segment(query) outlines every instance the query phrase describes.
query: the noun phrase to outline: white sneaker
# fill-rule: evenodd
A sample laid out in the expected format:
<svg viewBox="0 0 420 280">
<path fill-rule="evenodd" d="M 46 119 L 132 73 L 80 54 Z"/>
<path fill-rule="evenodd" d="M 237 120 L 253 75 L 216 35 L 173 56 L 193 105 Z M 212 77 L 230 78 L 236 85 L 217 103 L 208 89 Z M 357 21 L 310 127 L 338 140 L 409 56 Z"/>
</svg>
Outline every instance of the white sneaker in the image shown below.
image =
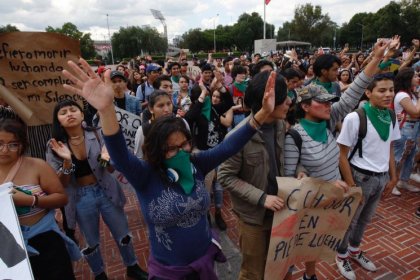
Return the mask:
<svg viewBox="0 0 420 280">
<path fill-rule="evenodd" d="M 416 181 L 418 183 L 420 183 L 420 174 L 416 173 L 412 173 L 410 176 L 410 179 Z"/>
<path fill-rule="evenodd" d="M 349 280 L 356 280 L 356 276 L 351 266 L 350 262 L 348 258 L 344 259 L 340 259 L 337 255 L 335 259 L 336 263 L 337 267 L 338 267 L 339 271 L 343 277 Z"/>
<path fill-rule="evenodd" d="M 366 257 L 363 251 L 360 251 L 360 253 L 356 255 L 349 252 L 349 256 L 354 260 L 360 264 L 365 270 L 371 271 L 373 272 L 377 270 L 376 266 Z"/>
<path fill-rule="evenodd" d="M 404 189 L 415 193 L 420 192 L 420 188 L 417 187 L 409 184 L 408 183 L 403 181 L 399 181 L 397 185 L 398 188 Z"/>
<path fill-rule="evenodd" d="M 401 196 L 401 192 L 399 191 L 397 187 L 394 187 L 392 191 L 392 194 L 396 196 Z"/>
</svg>

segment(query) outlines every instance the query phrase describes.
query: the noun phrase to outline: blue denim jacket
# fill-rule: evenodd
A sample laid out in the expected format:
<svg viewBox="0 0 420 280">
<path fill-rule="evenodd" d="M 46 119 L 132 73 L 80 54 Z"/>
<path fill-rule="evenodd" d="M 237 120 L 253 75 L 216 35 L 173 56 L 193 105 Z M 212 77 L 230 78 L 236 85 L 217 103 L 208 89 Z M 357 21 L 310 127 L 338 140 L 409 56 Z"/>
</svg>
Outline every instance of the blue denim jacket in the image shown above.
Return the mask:
<svg viewBox="0 0 420 280">
<path fill-rule="evenodd" d="M 95 136 L 95 132 L 85 130 L 85 147 L 88 161 L 92 171 L 97 180 L 98 184 L 100 184 L 108 198 L 112 201 L 114 205 L 123 208 L 126 202 L 125 196 L 117 180 L 104 168 L 99 165 L 98 158 L 101 152 L 102 147 L 104 144 L 101 131 L 97 130 Z M 79 187 L 73 174 L 68 186 L 64 186 L 69 199 L 69 201 L 65 208 L 66 217 L 69 228 L 74 229 L 76 226 L 76 204 L 78 200 L 77 191 Z M 55 154 L 53 153 L 48 141 L 47 145 L 46 160 L 57 172 L 62 165 L 63 160 Z"/>
<path fill-rule="evenodd" d="M 55 220 L 54 213 L 55 215 L 55 210 L 51 210 L 39 221 L 35 224 L 31 226 L 27 226 L 21 225 L 21 229 L 27 251 L 28 251 L 29 256 L 39 255 L 39 252 L 34 248 L 28 245 L 28 240 L 44 232 L 53 231 L 60 235 L 60 237 L 64 240 L 67 250 L 72 261 L 76 261 L 80 259 L 82 255 L 76 243 L 64 234 L 60 230 Z"/>
<path fill-rule="evenodd" d="M 140 99 L 136 97 L 129 94 L 129 90 L 128 92 L 125 92 L 125 110 L 138 116 L 140 115 L 141 111 Z"/>
</svg>

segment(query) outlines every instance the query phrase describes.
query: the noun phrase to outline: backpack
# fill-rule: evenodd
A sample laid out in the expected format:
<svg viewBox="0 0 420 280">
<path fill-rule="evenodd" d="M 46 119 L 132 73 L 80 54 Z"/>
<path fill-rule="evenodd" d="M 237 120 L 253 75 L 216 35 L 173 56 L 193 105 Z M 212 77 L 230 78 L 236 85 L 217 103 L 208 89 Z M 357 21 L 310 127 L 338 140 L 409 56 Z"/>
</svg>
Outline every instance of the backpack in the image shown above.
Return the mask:
<svg viewBox="0 0 420 280">
<path fill-rule="evenodd" d="M 360 123 L 359 127 L 358 138 L 357 142 L 350 155 L 348 159 L 350 161 L 358 149 L 359 153 L 359 157 L 361 158 L 363 157 L 362 152 L 363 154 L 362 147 L 362 140 L 366 137 L 367 131 L 367 117 L 364 109 L 363 108 L 359 108 L 355 110 L 355 111 L 358 115 Z M 291 128 L 287 131 L 286 135 L 287 134 L 290 135 L 294 141 L 296 146 L 298 147 L 299 153 L 299 163 L 301 154 L 302 140 L 301 135 L 295 129 Z M 390 111 L 393 127 L 395 127 L 396 121 L 396 116 L 394 111 L 392 110 L 388 110 Z"/>
</svg>

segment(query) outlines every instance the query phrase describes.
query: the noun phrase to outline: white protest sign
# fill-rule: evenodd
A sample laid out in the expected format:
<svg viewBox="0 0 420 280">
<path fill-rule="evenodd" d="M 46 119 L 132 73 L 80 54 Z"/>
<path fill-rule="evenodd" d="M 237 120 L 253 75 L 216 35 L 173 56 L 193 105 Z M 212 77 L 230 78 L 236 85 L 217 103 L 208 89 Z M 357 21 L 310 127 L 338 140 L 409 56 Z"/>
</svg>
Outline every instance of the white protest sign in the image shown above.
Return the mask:
<svg viewBox="0 0 420 280">
<path fill-rule="evenodd" d="M 28 256 L 26 252 L 23 237 L 21 233 L 20 226 L 11 195 L 9 193 L 13 183 L 8 183 L 0 185 L 0 203 L 1 207 L 0 216 L 0 279 L 14 279 L 18 280 L 23 279 L 33 279 L 33 277 Z"/>
<path fill-rule="evenodd" d="M 270 243 L 265 272 L 265 279 L 283 279 L 290 266 L 302 261 L 333 260 L 339 245 L 359 205 L 362 193 L 360 188 L 352 188 L 346 193 L 331 183 L 322 180 L 311 178 L 298 179 L 287 177 L 277 177 L 278 194 L 284 201 L 285 205 L 283 209 L 274 214 Z"/>
</svg>

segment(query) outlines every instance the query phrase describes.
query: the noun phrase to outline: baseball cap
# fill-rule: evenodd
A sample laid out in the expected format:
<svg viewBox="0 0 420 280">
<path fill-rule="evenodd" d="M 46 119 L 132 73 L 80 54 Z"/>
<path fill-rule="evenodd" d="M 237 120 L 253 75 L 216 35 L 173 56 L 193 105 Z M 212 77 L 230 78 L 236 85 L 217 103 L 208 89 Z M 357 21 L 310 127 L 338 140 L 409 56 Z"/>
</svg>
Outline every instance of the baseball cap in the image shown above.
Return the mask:
<svg viewBox="0 0 420 280">
<path fill-rule="evenodd" d="M 126 78 L 122 72 L 118 71 L 112 71 L 110 75 L 110 78 L 111 80 L 115 78 L 116 77 L 118 77 L 125 81 L 126 81 Z"/>
<path fill-rule="evenodd" d="M 326 89 L 319 85 L 314 84 L 310 84 L 308 85 L 303 87 L 299 89 L 296 89 L 297 95 L 297 103 L 299 103 L 306 100 L 312 99 L 318 102 L 335 102 L 339 100 L 339 97 L 328 93 Z"/>
<path fill-rule="evenodd" d="M 157 71 L 162 68 L 160 67 L 162 66 L 155 64 L 149 64 L 146 69 L 147 74 L 148 73 L 153 71 Z"/>
</svg>

